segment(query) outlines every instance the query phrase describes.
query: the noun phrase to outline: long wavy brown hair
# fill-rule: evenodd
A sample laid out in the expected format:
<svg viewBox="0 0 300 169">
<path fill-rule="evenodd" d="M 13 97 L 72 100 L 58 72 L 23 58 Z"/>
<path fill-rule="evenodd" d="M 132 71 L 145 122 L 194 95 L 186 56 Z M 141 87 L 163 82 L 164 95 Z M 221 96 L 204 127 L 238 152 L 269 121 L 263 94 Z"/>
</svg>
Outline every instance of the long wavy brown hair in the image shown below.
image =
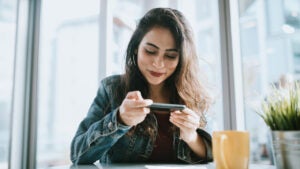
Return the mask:
<svg viewBox="0 0 300 169">
<path fill-rule="evenodd" d="M 205 81 L 199 79 L 204 79 L 204 72 L 200 72 L 199 62 L 193 38 L 192 30 L 186 18 L 177 10 L 169 8 L 154 8 L 146 13 L 139 22 L 129 42 L 126 54 L 125 73 L 122 77 L 122 81 L 125 86 L 122 90 L 123 96 L 119 99 L 120 105 L 127 92 L 132 91 L 139 90 L 144 98 L 149 98 L 149 92 L 148 83 L 141 73 L 137 65 L 137 56 L 136 52 L 138 49 L 139 45 L 146 33 L 150 31 L 154 26 L 158 26 L 166 28 L 170 30 L 174 37 L 179 54 L 179 62 L 175 71 L 165 82 L 171 94 L 170 99 L 171 103 L 177 103 L 184 104 L 191 109 L 200 114 L 208 109 L 211 104 L 212 100 L 205 85 Z M 148 121 L 146 120 L 140 124 L 146 128 L 153 125 Z"/>
</svg>

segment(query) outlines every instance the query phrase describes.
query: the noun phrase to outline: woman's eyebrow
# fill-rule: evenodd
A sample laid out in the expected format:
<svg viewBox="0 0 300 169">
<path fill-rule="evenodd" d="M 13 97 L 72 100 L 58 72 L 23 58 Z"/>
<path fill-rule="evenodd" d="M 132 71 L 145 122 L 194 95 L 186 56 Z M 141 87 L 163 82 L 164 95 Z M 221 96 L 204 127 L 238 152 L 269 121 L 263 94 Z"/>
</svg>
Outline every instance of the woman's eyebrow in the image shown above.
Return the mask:
<svg viewBox="0 0 300 169">
<path fill-rule="evenodd" d="M 158 49 L 161 49 L 159 47 L 152 43 L 147 42 L 146 45 L 148 45 Z M 171 51 L 178 52 L 178 50 L 176 49 L 166 49 L 166 51 Z"/>
<path fill-rule="evenodd" d="M 151 43 L 148 42 L 145 44 L 153 47 L 159 49 L 159 47 Z"/>
</svg>

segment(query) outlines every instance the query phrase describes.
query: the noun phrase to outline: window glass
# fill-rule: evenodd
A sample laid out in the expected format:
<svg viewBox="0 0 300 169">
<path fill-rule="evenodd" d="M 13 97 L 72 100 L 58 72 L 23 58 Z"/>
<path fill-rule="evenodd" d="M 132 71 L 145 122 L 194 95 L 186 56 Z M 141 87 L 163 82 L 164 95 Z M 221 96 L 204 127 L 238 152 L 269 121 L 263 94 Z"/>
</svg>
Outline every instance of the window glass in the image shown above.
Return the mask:
<svg viewBox="0 0 300 169">
<path fill-rule="evenodd" d="M 40 55 L 39 61 L 38 100 L 38 128 L 37 167 L 42 168 L 59 164 L 70 164 L 70 144 L 80 122 L 84 118 L 93 99 L 95 97 L 98 85 L 99 56 L 98 52 L 99 42 L 99 13 L 100 5 L 98 0 L 50 0 L 48 1 L 43 1 L 41 11 Z"/>
<path fill-rule="evenodd" d="M 239 0 L 239 17 L 241 46 L 244 93 L 246 128 L 250 131 L 251 141 L 251 160 L 255 163 L 273 163 L 270 142 L 269 130 L 260 116 L 254 111 L 263 99 L 264 99 L 271 84 L 278 84 L 279 79 L 295 80 L 299 79 L 300 61 L 299 63 L 300 53 L 300 0 L 266 0 L 262 1 L 258 0 Z"/>
<path fill-rule="evenodd" d="M 198 54 L 200 58 L 200 66 L 207 76 L 208 80 L 208 84 L 211 88 L 211 94 L 215 99 L 215 103 L 211 109 L 207 114 L 208 123 L 211 131 L 216 130 L 222 130 L 224 126 L 223 121 L 222 91 L 221 65 L 220 48 L 219 24 L 218 1 L 216 0 L 190 0 L 188 4 L 183 0 L 179 0 L 179 8 L 186 16 L 191 25 L 195 35 L 195 39 L 196 47 Z"/>
<path fill-rule="evenodd" d="M 11 104 L 12 98 L 13 76 L 14 54 L 15 41 L 16 21 L 17 11 L 16 13 L 17 5 L 17 0 L 0 0 L 0 44 L 1 48 L 0 57 L 0 118 L 0 168 L 4 169 L 8 168 L 9 142 L 10 130 Z"/>
<path fill-rule="evenodd" d="M 142 10 L 141 6 L 143 2 L 144 1 L 136 0 L 127 1 L 121 0 L 114 0 L 108 2 L 111 3 L 112 9 L 112 14 L 113 24 L 112 45 L 113 47 L 111 48 L 112 52 L 112 59 L 110 60 L 111 66 L 112 64 L 111 70 L 108 71 L 108 75 L 124 73 L 124 66 L 126 49 L 131 36 L 136 26 L 137 21 L 139 16 L 141 16 Z M 126 15 L 123 14 L 126 13 Z"/>
</svg>

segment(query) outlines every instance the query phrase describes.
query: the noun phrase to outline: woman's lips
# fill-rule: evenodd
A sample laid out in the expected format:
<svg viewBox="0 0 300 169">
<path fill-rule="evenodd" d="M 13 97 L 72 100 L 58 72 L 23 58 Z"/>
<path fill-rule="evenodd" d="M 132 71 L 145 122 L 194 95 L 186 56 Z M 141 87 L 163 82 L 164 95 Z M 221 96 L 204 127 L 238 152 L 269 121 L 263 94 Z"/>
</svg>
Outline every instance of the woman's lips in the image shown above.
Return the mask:
<svg viewBox="0 0 300 169">
<path fill-rule="evenodd" d="M 159 77 L 163 75 L 165 73 L 160 73 L 152 71 L 150 71 L 150 74 L 155 77 Z"/>
</svg>

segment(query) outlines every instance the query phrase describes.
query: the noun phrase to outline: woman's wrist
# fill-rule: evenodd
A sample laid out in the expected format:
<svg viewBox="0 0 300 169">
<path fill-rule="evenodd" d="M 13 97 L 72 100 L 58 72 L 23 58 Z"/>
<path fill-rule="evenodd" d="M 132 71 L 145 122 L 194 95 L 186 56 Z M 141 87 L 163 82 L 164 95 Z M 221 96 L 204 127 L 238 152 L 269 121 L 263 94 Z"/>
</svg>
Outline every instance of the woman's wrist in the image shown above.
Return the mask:
<svg viewBox="0 0 300 169">
<path fill-rule="evenodd" d="M 119 109 L 117 112 L 117 122 L 121 124 L 122 125 L 129 126 L 122 120 Z"/>
<path fill-rule="evenodd" d="M 186 137 L 184 141 L 188 144 L 196 144 L 200 137 L 196 131 L 194 132 L 187 138 Z"/>
<path fill-rule="evenodd" d="M 185 141 L 187 144 L 196 155 L 203 158 L 204 157 L 206 156 L 205 146 L 202 139 L 195 130 L 195 134 L 192 135 L 189 140 Z"/>
</svg>

